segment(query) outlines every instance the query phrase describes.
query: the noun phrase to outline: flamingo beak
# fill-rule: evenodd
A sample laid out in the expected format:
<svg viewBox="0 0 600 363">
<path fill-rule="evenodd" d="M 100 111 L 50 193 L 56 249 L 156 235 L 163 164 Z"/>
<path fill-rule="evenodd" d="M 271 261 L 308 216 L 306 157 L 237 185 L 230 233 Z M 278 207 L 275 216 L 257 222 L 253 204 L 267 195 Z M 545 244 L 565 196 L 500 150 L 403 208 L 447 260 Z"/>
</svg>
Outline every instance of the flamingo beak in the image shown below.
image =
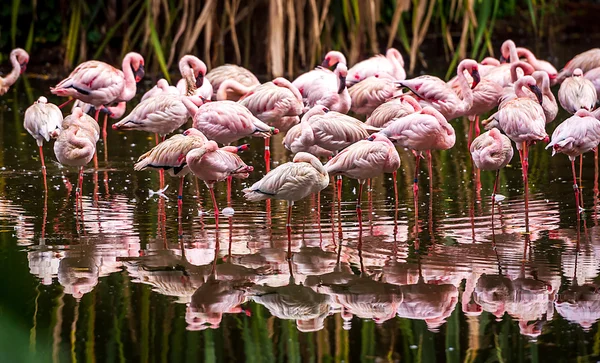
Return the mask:
<svg viewBox="0 0 600 363">
<path fill-rule="evenodd" d="M 508 60 L 502 55 L 501 54 L 499 61 L 500 59 L 500 63 L 507 63 Z"/>
<path fill-rule="evenodd" d="M 204 76 L 201 72 L 196 79 L 196 88 L 198 88 L 202 87 L 204 80 Z"/>
<path fill-rule="evenodd" d="M 20 74 L 23 74 L 26 70 L 27 66 L 27 62 L 23 62 L 25 63 L 21 63 L 20 65 L 21 71 L 20 69 Z"/>
<path fill-rule="evenodd" d="M 474 89 L 481 80 L 480 74 L 479 73 L 477 69 L 473 69 L 471 73 L 471 75 L 473 79 L 472 89 Z"/>
<path fill-rule="evenodd" d="M 540 105 L 543 101 L 543 96 L 541 91 L 539 87 L 536 85 L 531 85 L 530 88 L 531 90 L 535 95 Z"/>
<path fill-rule="evenodd" d="M 279 133 L 279 130 L 277 128 L 271 127 L 271 132 L 274 136 L 275 135 Z"/>
<path fill-rule="evenodd" d="M 144 66 L 142 65 L 140 65 L 138 69 L 134 71 L 134 72 L 136 83 L 141 81 L 145 74 Z"/>
<path fill-rule="evenodd" d="M 237 147 L 237 151 L 238 153 L 240 152 L 247 151 L 249 149 L 249 145 L 248 144 L 245 144 L 241 145 Z"/>
<path fill-rule="evenodd" d="M 330 66 L 329 63 L 329 59 L 327 58 L 325 58 L 322 63 L 321 66 L 325 68 L 328 68 Z"/>
<path fill-rule="evenodd" d="M 108 116 L 112 118 L 114 115 L 111 110 L 107 107 L 106 106 L 102 106 L 100 109 L 100 112 L 106 113 Z"/>
<path fill-rule="evenodd" d="M 339 77 L 340 81 L 340 85 L 337 93 L 340 94 L 345 90 L 346 86 L 346 78 L 345 76 L 341 76 Z"/>
<path fill-rule="evenodd" d="M 374 141 L 375 137 L 376 136 L 372 135 L 371 136 L 366 139 L 366 140 L 370 141 Z"/>
</svg>

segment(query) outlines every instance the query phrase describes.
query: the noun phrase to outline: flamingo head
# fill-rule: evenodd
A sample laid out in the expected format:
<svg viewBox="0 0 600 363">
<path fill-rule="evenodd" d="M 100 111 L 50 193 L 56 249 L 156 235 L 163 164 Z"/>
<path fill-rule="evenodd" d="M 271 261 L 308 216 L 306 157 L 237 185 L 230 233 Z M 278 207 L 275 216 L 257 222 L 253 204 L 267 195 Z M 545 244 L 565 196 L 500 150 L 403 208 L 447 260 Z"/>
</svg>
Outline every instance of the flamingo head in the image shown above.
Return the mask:
<svg viewBox="0 0 600 363">
<path fill-rule="evenodd" d="M 38 104 L 46 104 L 48 102 L 46 97 L 42 96 L 41 95 L 35 103 Z"/>
<path fill-rule="evenodd" d="M 141 81 L 145 74 L 144 65 L 144 59 L 140 54 L 133 52 L 126 54 L 126 58 L 129 58 L 130 62 L 130 66 L 134 74 L 136 83 Z"/>
<path fill-rule="evenodd" d="M 199 74 L 196 78 L 195 82 L 196 88 L 198 88 L 202 87 L 204 80 L 204 75 L 203 73 L 199 73 Z"/>
<path fill-rule="evenodd" d="M 542 105 L 543 99 L 542 91 L 540 89 L 537 85 L 538 84 L 531 84 L 529 85 L 528 85 L 530 89 L 535 95 L 540 105 L 541 103 Z"/>
<path fill-rule="evenodd" d="M 472 87 L 470 88 L 474 89 L 481 80 L 481 78 L 478 70 L 478 66 L 476 65 L 474 65 L 471 69 L 471 75 L 473 79 Z"/>
<path fill-rule="evenodd" d="M 508 39 L 502 44 L 501 48 L 501 52 L 500 63 L 507 63 L 510 59 L 510 53 L 511 49 L 516 49 L 516 46 L 514 42 L 510 39 Z"/>
<path fill-rule="evenodd" d="M 342 63 L 338 63 L 336 67 L 336 73 L 338 74 L 339 82 L 338 92 L 336 93 L 340 94 L 345 90 L 346 86 L 346 80 L 348 71 L 346 65 Z"/>
<path fill-rule="evenodd" d="M 336 65 L 339 63 L 347 64 L 346 59 L 344 55 L 341 52 L 337 51 L 329 51 L 326 55 L 322 63 L 322 67 L 328 68 Z"/>
<path fill-rule="evenodd" d="M 237 146 L 237 151 L 238 153 L 246 151 L 249 149 L 249 145 L 247 144 L 242 144 L 244 145 Z"/>
<path fill-rule="evenodd" d="M 114 118 L 115 115 L 114 114 L 109 108 L 105 106 L 101 106 L 100 111 L 101 112 L 107 114 L 109 117 Z"/>
<path fill-rule="evenodd" d="M 24 49 L 18 48 L 16 49 L 15 49 L 11 52 L 11 56 L 14 56 L 18 62 L 20 66 L 20 73 L 23 74 L 26 70 L 27 65 L 29 61 L 29 55 Z"/>
<path fill-rule="evenodd" d="M 583 71 L 579 68 L 577 68 L 573 71 L 572 76 L 575 77 L 579 77 L 583 76 Z"/>
</svg>

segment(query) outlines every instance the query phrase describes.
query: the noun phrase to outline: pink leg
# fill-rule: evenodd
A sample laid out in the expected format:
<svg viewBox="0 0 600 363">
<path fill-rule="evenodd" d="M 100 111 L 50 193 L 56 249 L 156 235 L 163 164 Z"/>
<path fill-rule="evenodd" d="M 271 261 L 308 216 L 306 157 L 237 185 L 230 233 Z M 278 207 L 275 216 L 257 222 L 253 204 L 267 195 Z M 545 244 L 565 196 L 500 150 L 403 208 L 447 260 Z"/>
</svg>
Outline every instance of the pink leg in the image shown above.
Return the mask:
<svg viewBox="0 0 600 363">
<path fill-rule="evenodd" d="M 394 201 L 395 205 L 394 214 L 394 237 L 395 235 L 396 237 L 398 225 L 397 227 L 398 215 L 398 197 L 397 176 L 397 170 L 392 173 L 394 188 L 394 197 L 395 197 Z"/>
<path fill-rule="evenodd" d="M 525 201 L 524 199 L 525 207 L 525 213 L 526 233 L 529 233 L 529 208 L 528 210 L 529 205 L 528 170 L 528 147 L 527 142 L 523 142 L 522 159 L 522 168 L 524 185 L 524 189 Z"/>
<path fill-rule="evenodd" d="M 581 190 L 582 186 L 582 180 L 583 162 L 583 154 L 579 156 L 579 162 L 580 160 L 579 167 L 579 192 L 580 202 L 579 204 L 582 209 L 584 208 L 583 194 Z"/>
<path fill-rule="evenodd" d="M 475 137 L 478 137 L 480 134 L 479 116 L 478 114 L 475 118 Z"/>
<path fill-rule="evenodd" d="M 107 132 L 108 116 L 106 113 L 104 116 L 103 132 L 102 135 L 104 146 L 104 159 L 106 163 L 108 160 L 108 155 L 107 136 Z"/>
<path fill-rule="evenodd" d="M 209 188 L 213 204 L 214 207 L 215 219 L 216 228 L 218 229 L 219 215 L 219 210 L 214 192 L 214 190 L 213 186 L 209 186 Z"/>
<path fill-rule="evenodd" d="M 469 119 L 469 123 L 468 140 L 468 148 L 469 150 L 473 139 L 473 121 Z"/>
<path fill-rule="evenodd" d="M 74 98 L 71 98 L 69 99 L 63 103 L 58 106 L 61 109 L 67 105 L 75 100 Z"/>
<path fill-rule="evenodd" d="M 287 250 L 287 259 L 289 262 L 289 267 L 290 275 L 292 276 L 293 271 L 293 267 L 291 263 L 292 256 L 291 245 L 291 227 L 288 223 L 288 227 L 286 228 L 287 232 L 288 243 Z M 288 222 L 291 218 L 291 210 L 292 206 L 290 204 L 288 207 Z"/>
<path fill-rule="evenodd" d="M 573 180 L 574 182 L 573 187 L 575 194 L 576 203 L 577 213 L 579 215 L 580 208 L 579 199 L 579 187 L 578 187 L 576 174 L 575 167 L 575 160 L 573 159 L 571 160 L 572 170 Z"/>
<path fill-rule="evenodd" d="M 342 194 L 342 179 L 341 175 L 338 175 L 337 178 L 337 186 L 338 200 L 341 204 Z"/>
<path fill-rule="evenodd" d="M 418 223 L 419 225 L 418 216 L 418 211 L 419 207 L 418 202 L 418 189 L 419 191 L 418 184 L 419 167 L 420 161 L 420 155 L 416 154 L 415 171 L 413 187 L 414 206 L 415 220 L 415 233 L 418 233 Z"/>
<path fill-rule="evenodd" d="M 232 176 L 228 176 L 230 177 L 227 177 L 227 205 L 230 206 L 231 206 L 231 200 L 232 182 Z"/>
<path fill-rule="evenodd" d="M 94 165 L 94 169 L 98 170 L 98 165 L 97 150 L 96 150 L 94 154 L 93 161 Z"/>
<path fill-rule="evenodd" d="M 362 229 L 362 218 L 361 199 L 363 191 L 364 181 L 365 180 L 360 180 L 359 183 L 359 187 L 357 203 L 356 210 L 359 223 L 359 228 Z"/>
<path fill-rule="evenodd" d="M 40 144 L 39 149 L 40 157 L 42 166 L 42 170 L 43 180 L 45 191 L 49 190 L 48 189 L 47 186 L 47 176 L 45 163 L 44 159 L 43 150 L 42 146 Z"/>
<path fill-rule="evenodd" d="M 499 179 L 499 174 L 500 170 L 499 169 L 496 171 L 496 175 L 493 189 L 492 198 L 492 213 L 491 217 L 492 221 L 492 229 L 494 229 L 494 223 L 495 203 L 495 196 L 496 196 Z"/>
<path fill-rule="evenodd" d="M 79 173 L 79 177 L 77 189 L 79 196 L 79 207 L 81 215 L 82 225 L 83 223 L 83 208 L 82 195 L 83 175 L 84 167 L 82 166 L 81 165 Z"/>
<path fill-rule="evenodd" d="M 288 202 L 288 207 L 287 222 L 286 226 L 287 228 L 291 228 L 291 222 L 292 208 L 293 204 L 289 203 Z"/>
<path fill-rule="evenodd" d="M 267 174 L 270 170 L 270 138 L 268 137 L 266 138 L 265 139 L 265 144 L 264 157 L 266 170 Z"/>
</svg>

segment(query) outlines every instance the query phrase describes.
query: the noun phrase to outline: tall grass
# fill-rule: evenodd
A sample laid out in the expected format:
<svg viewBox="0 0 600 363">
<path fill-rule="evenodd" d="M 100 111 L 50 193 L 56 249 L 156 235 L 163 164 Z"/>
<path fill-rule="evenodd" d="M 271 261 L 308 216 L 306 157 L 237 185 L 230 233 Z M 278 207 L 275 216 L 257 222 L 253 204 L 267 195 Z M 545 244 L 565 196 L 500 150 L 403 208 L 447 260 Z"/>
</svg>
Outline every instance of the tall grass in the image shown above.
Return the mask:
<svg viewBox="0 0 600 363">
<path fill-rule="evenodd" d="M 532 35 L 544 36 L 551 10 L 560 7 L 562 0 L 526 0 L 522 2 L 493 0 L 273 0 L 254 1 L 228 0 L 132 0 L 126 1 L 100 0 L 92 5 L 82 0 L 65 1 L 53 0 L 42 3 L 35 0 L 12 0 L 10 18 L 2 19 L 10 28 L 10 42 L 0 40 L 3 53 L 8 53 L 10 46 L 24 46 L 33 51 L 42 47 L 57 46 L 62 48 L 64 71 L 72 69 L 78 61 L 99 58 L 118 63 L 118 56 L 134 49 L 144 55 L 151 74 L 161 73 L 166 77 L 181 56 L 191 53 L 200 57 L 210 68 L 226 62 L 241 63 L 260 73 L 292 76 L 319 63 L 324 53 L 333 48 L 345 53 L 350 64 L 370 55 L 384 51 L 383 46 L 400 48 L 405 57 L 409 73 L 428 66 L 421 52 L 422 45 L 432 42 L 443 44 L 450 75 L 459 59 L 469 56 L 479 59 L 494 52 L 491 42 L 497 17 L 512 17 L 522 14 L 520 21 L 528 22 Z M 51 42 L 52 24 L 57 22 L 63 26 L 58 42 Z"/>
</svg>

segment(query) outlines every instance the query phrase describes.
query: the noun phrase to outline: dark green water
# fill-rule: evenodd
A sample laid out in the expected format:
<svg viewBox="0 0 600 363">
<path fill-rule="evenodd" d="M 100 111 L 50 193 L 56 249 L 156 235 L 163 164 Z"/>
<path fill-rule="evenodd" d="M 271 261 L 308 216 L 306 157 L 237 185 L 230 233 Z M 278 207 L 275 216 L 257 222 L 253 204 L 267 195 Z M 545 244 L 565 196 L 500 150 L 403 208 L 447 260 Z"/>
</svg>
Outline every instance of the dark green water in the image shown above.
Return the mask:
<svg viewBox="0 0 600 363">
<path fill-rule="evenodd" d="M 264 203 L 248 204 L 241 197 L 240 189 L 263 176 L 262 141 L 251 140 L 252 150 L 241 157 L 256 169 L 247 181 L 233 181 L 232 218 L 222 217 L 216 230 L 208 190 L 187 176 L 181 228 L 177 217 L 176 180 L 166 177 L 168 200 L 148 196 L 149 189 L 158 190 L 158 172 L 133 172 L 134 159 L 153 145 L 153 137 L 144 133 L 108 131 L 108 163 L 102 140 L 98 144 L 100 165 L 97 171 L 90 165 L 84 176 L 84 222 L 75 220 L 74 190 L 68 195 L 62 176 L 75 183 L 76 171 L 56 165 L 51 145 L 45 145 L 49 192 L 44 194 L 37 149 L 34 141 L 21 126 L 24 109 L 51 84 L 32 80 L 28 90 L 22 80 L 0 102 L 0 362 L 83 361 L 87 362 L 280 361 L 309 362 L 350 361 L 544 361 L 593 360 L 600 355 L 598 265 L 600 258 L 600 231 L 597 226 L 593 155 L 585 155 L 583 181 L 586 212 L 578 224 L 568 160 L 564 155 L 553 156 L 540 145 L 532 148 L 530 164 L 530 234 L 524 234 L 525 227 L 520 166 L 517 157 L 501 174 L 500 193 L 507 198 L 498 206 L 492 231 L 490 197 L 494 175 L 481 172 L 481 190 L 476 190 L 464 136 L 468 121 L 454 121 L 459 140 L 451 151 L 434 153 L 433 176 L 430 180 L 423 162 L 419 200 L 419 221 L 415 221 L 412 192 L 413 157 L 401 150 L 402 164 L 398 174 L 397 222 L 391 175 L 373 180 L 371 198 L 363 197 L 363 228 L 359 229 L 355 208 L 357 182 L 345 180 L 340 214 L 331 187 L 322 192 L 320 202 L 310 198 L 295 205 L 291 241 L 293 259 L 286 261 L 285 203 L 274 202 L 269 211 Z M 273 160 L 281 163 L 290 159 L 277 138 L 272 143 Z M 225 183 L 217 185 L 217 198 L 221 209 L 227 206 Z M 560 113 L 556 125 L 567 117 Z"/>
</svg>

